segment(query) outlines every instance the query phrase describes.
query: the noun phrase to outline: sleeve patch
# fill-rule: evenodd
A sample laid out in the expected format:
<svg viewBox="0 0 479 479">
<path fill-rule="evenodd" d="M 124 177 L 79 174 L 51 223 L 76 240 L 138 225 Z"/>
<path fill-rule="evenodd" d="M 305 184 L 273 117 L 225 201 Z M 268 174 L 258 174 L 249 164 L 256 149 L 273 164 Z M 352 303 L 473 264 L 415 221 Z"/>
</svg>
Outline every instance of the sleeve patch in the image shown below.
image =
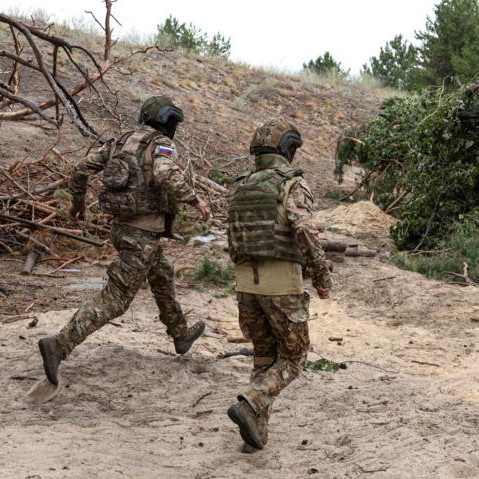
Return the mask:
<svg viewBox="0 0 479 479">
<path fill-rule="evenodd" d="M 172 156 L 174 151 L 173 148 L 167 146 L 161 145 L 157 145 L 155 150 L 155 154 L 165 156 Z"/>
</svg>

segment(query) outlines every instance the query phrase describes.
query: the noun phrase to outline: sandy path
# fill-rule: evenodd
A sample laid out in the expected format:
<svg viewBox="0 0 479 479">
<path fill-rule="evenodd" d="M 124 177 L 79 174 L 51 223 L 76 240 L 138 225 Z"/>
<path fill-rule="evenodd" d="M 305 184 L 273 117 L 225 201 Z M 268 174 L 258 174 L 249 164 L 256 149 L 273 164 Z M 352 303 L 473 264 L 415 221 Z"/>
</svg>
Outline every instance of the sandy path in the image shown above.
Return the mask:
<svg viewBox="0 0 479 479">
<path fill-rule="evenodd" d="M 348 370 L 332 374 L 305 373 L 276 402 L 267 449 L 252 456 L 239 453 L 240 439 L 224 411 L 247 382 L 251 359 L 240 357 L 217 360 L 217 352 L 238 349 L 241 345 L 227 343 L 226 336 L 238 336 L 234 298 L 214 299 L 210 294 L 181 289 L 180 299 L 191 317 L 205 317 L 208 322 L 207 335 L 185 359 L 166 354 L 174 349 L 155 319 L 154 302 L 144 290 L 124 317 L 116 321 L 122 327 L 106 326 L 75 351 L 61 369 L 63 387 L 55 401 L 37 408 L 25 404 L 22 397 L 34 379 L 17 380 L 13 376 L 43 377 L 36 343 L 39 337 L 57 330 L 71 315 L 72 309 L 40 314 L 38 327 L 27 330 L 25 321 L 0 326 L 0 358 L 3 366 L 0 382 L 0 469 L 4 478 L 238 478 L 249 477 L 276 478 L 464 478 L 479 478 L 479 450 L 478 333 L 479 305 L 477 288 L 460 289 L 424 280 L 421 276 L 400 271 L 378 260 L 349 259 L 336 273 L 336 289 L 330 301 L 312 300 L 311 338 L 315 351 L 338 361 L 363 361 L 387 370 L 359 363 L 348 363 Z M 327 338 L 343 337 L 342 345 Z"/>
</svg>

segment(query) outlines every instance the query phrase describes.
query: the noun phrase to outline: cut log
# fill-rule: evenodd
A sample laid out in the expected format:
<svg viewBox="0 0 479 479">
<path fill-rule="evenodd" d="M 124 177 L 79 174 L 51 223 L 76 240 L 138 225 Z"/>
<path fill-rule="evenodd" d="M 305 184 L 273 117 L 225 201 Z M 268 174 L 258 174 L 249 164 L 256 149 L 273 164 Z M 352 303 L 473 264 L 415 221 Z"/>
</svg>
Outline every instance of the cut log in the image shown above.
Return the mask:
<svg viewBox="0 0 479 479">
<path fill-rule="evenodd" d="M 341 252 L 339 253 L 345 252 L 349 245 L 346 243 L 336 241 L 326 240 L 320 240 L 321 245 L 324 251 L 327 252 L 331 251 L 336 252 Z"/>
<path fill-rule="evenodd" d="M 353 248 L 349 249 L 349 248 L 345 251 L 344 255 L 348 257 L 372 257 L 376 256 L 378 252 L 375 250 L 361 250 L 357 248 Z"/>
<path fill-rule="evenodd" d="M 36 251 L 31 251 L 27 256 L 23 269 L 21 273 L 21 274 L 28 275 L 32 274 L 33 270 L 35 266 L 36 262 L 40 256 L 40 254 Z"/>
</svg>

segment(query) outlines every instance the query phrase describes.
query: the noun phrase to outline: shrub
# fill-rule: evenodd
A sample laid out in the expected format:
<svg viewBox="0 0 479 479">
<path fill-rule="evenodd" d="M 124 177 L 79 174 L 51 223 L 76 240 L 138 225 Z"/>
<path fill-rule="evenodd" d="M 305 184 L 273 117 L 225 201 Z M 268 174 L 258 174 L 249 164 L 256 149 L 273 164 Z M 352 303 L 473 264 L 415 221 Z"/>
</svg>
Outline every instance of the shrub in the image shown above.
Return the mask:
<svg viewBox="0 0 479 479">
<path fill-rule="evenodd" d="M 345 70 L 341 67 L 341 63 L 335 60 L 327 50 L 324 54 L 317 57 L 316 60 L 311 60 L 307 63 L 303 63 L 303 69 L 319 75 L 334 73 L 342 77 L 347 77 L 349 74 L 349 69 Z"/>
<path fill-rule="evenodd" d="M 181 47 L 190 53 L 214 57 L 228 58 L 230 53 L 231 47 L 230 38 L 226 38 L 222 34 L 218 32 L 210 39 L 207 34 L 203 32 L 193 24 L 180 23 L 178 19 L 170 15 L 163 23 L 157 26 L 157 40 L 163 47 L 176 49 Z"/>
<path fill-rule="evenodd" d="M 429 91 L 423 94 L 410 97 L 389 99 L 383 105 L 381 114 L 361 129 L 346 131 L 338 143 L 335 174 L 340 181 L 346 165 L 356 163 L 365 169 L 363 192 L 369 196 L 374 192 L 374 201 L 380 207 L 398 217 L 398 221 L 392 231 L 392 235 L 400 249 L 427 248 L 436 248 L 462 223 L 462 219 L 479 208 L 479 134 L 479 101 L 478 86 L 473 86 L 447 95 L 441 90 Z"/>
</svg>

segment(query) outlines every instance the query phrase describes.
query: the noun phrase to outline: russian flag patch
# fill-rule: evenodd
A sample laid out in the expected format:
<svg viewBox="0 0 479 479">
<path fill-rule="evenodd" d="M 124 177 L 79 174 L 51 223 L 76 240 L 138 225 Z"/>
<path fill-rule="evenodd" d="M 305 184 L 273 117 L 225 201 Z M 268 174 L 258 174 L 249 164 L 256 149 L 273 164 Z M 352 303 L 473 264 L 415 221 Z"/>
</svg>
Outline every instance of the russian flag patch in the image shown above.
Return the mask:
<svg viewBox="0 0 479 479">
<path fill-rule="evenodd" d="M 160 155 L 167 156 L 171 156 L 173 153 L 173 148 L 161 145 L 158 145 L 156 148 L 155 153 Z"/>
</svg>

